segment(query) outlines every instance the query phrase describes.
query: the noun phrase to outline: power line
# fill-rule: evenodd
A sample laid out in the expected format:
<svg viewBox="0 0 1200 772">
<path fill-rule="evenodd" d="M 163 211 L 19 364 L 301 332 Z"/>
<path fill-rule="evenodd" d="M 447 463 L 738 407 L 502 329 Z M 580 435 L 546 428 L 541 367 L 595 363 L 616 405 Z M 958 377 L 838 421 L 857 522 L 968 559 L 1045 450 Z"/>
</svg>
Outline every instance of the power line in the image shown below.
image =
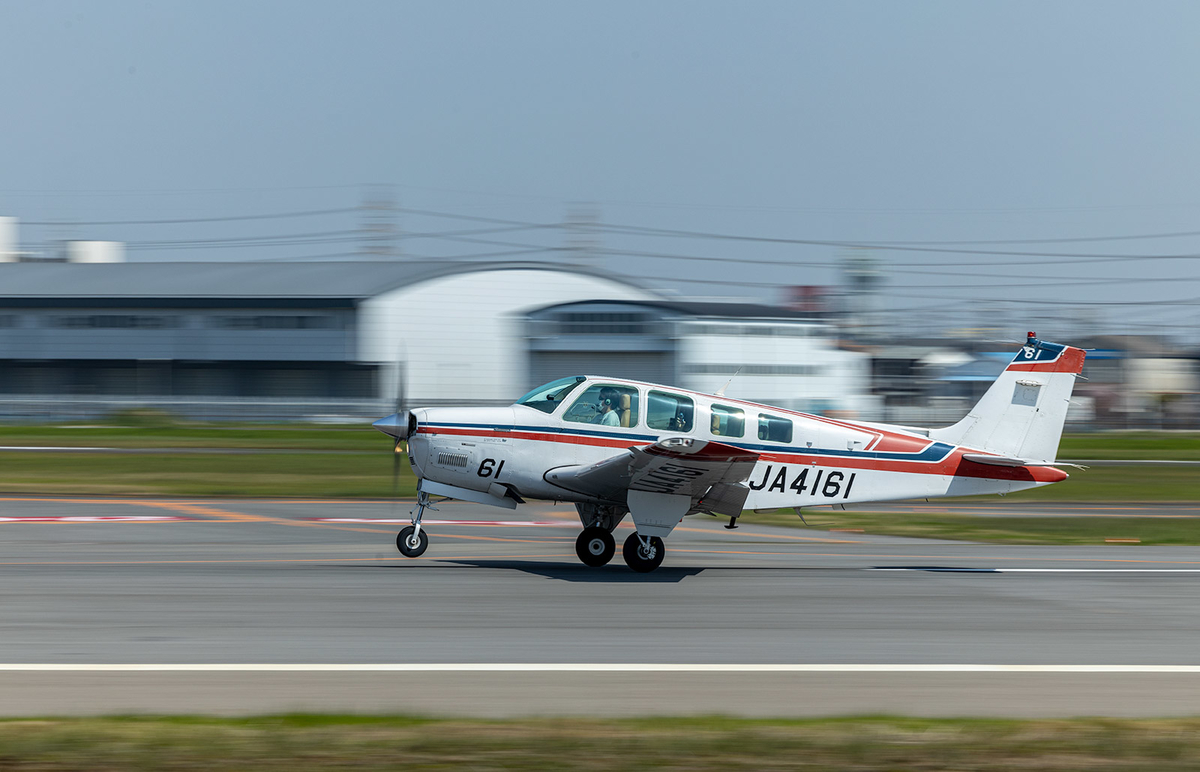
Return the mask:
<svg viewBox="0 0 1200 772">
<path fill-rule="evenodd" d="M 599 223 L 595 226 L 597 230 L 614 233 L 674 238 L 689 238 L 775 244 L 894 250 L 899 251 L 1031 257 L 1090 258 L 1100 260 L 1180 259 L 1200 257 L 1198 253 L 1149 255 L 1117 255 L 1097 253 L 1072 253 L 940 248 L 932 247 L 905 246 L 896 242 L 876 242 L 829 240 L 765 237 L 697 231 L 619 225 Z"/>
<path fill-rule="evenodd" d="M 359 207 L 345 207 L 343 208 L 299 211 L 265 214 L 220 217 L 163 219 L 149 220 L 118 220 L 96 221 L 55 220 L 47 221 L 23 221 L 22 224 L 41 226 L 97 226 L 120 225 L 154 225 L 249 221 L 321 216 L 350 213 L 359 211 Z"/>
<path fill-rule="evenodd" d="M 618 234 L 734 241 L 771 244 L 895 250 L 901 251 L 1045 258 L 1073 258 L 1080 262 L 1118 261 L 1154 259 L 1192 259 L 1200 257 L 1200 253 L 1164 254 L 1120 254 L 1044 252 L 939 248 L 936 241 L 909 242 L 901 241 L 812 239 L 769 237 L 614 224 L 600 222 L 592 226 L 598 231 Z M 1122 236 L 1073 237 L 1069 239 L 972 241 L 962 242 L 944 242 L 950 244 L 1060 243 L 1181 237 L 1195 235 L 1200 236 L 1200 231 Z M 402 212 L 415 215 L 508 225 L 536 226 L 542 228 L 564 227 L 559 224 L 540 223 L 412 208 L 397 208 Z M 1046 264 L 1043 259 L 1028 264 Z"/>
<path fill-rule="evenodd" d="M 346 243 L 356 241 L 362 234 L 357 230 L 339 230 L 297 234 L 278 234 L 267 236 L 241 237 L 222 239 L 130 242 L 126 245 L 129 250 L 223 248 L 236 247 L 291 246 L 310 244 L 337 243 Z"/>
</svg>

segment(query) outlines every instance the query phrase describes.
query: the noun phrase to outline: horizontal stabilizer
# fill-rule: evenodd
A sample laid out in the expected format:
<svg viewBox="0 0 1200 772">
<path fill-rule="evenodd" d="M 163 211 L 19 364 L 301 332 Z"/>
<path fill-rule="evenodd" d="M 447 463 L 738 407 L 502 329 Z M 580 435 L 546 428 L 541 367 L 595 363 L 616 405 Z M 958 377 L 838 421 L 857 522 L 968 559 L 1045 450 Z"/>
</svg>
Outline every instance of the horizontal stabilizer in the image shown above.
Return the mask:
<svg viewBox="0 0 1200 772">
<path fill-rule="evenodd" d="M 1011 467 L 1018 467 L 1025 466 L 1032 463 L 1022 459 L 993 455 L 968 453 L 963 455 L 964 460 L 977 463 L 996 466 Z"/>
</svg>

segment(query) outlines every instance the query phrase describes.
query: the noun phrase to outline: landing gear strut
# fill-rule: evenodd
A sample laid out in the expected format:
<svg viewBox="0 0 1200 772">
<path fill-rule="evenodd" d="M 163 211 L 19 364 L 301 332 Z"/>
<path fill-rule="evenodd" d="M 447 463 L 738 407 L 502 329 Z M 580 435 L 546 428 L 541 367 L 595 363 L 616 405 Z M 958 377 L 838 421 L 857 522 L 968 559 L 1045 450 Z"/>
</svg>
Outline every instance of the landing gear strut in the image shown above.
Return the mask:
<svg viewBox="0 0 1200 772">
<path fill-rule="evenodd" d="M 626 539 L 623 546 L 623 556 L 626 563 L 633 570 L 642 573 L 649 573 L 661 565 L 665 556 L 665 546 L 663 540 L 657 536 L 649 537 L 642 536 L 635 532 Z"/>
<path fill-rule="evenodd" d="M 583 530 L 579 535 L 576 542 L 576 553 L 583 563 L 591 567 L 599 567 L 607 564 L 614 556 L 616 547 L 614 538 L 607 528 L 592 526 Z"/>
<path fill-rule="evenodd" d="M 418 557 L 426 551 L 429 541 L 427 533 L 421 529 L 421 522 L 423 514 L 426 508 L 436 511 L 431 505 L 428 492 L 418 491 L 417 506 L 413 513 L 412 524 L 402 529 L 397 536 L 397 546 L 400 552 L 407 557 L 413 558 Z"/>
</svg>

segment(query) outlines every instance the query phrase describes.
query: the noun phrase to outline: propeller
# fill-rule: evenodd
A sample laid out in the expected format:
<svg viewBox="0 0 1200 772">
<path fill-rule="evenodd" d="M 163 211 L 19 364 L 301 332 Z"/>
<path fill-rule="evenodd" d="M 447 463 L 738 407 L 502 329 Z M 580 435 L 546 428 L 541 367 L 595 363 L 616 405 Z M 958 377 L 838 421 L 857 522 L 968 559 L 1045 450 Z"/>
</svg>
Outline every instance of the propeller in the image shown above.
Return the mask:
<svg viewBox="0 0 1200 772">
<path fill-rule="evenodd" d="M 394 415 L 404 418 L 404 438 L 396 434 L 393 452 L 392 486 L 394 499 L 398 497 L 398 484 L 401 460 L 401 444 L 407 436 L 408 415 L 405 411 L 406 371 L 406 362 L 402 359 L 397 360 L 397 394 Z"/>
<path fill-rule="evenodd" d="M 397 357 L 397 389 L 394 413 L 373 423 L 374 428 L 394 438 L 392 479 L 394 498 L 398 493 L 398 485 L 401 466 L 402 444 L 409 436 L 414 426 L 414 417 L 406 407 L 406 379 L 407 362 L 403 357 Z"/>
</svg>

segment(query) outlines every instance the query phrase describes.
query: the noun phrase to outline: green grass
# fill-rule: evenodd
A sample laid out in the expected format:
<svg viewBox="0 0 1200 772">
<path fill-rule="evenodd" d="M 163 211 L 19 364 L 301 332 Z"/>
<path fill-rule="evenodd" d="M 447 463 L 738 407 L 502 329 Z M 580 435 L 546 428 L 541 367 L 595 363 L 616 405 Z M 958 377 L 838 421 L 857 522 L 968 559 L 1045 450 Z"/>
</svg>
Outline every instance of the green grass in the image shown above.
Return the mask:
<svg viewBox="0 0 1200 772">
<path fill-rule="evenodd" d="M 0 722 L 0 768 L 7 770 L 237 770 L 480 770 L 964 770 L 1153 770 L 1163 772 L 1196 769 L 1200 758 L 1200 719 L 952 720 L 884 718 L 797 720 L 752 720 L 721 718 L 616 720 L 552 719 L 497 721 L 317 716 L 287 716 L 250 719 L 148 718 L 18 720 Z"/>
<path fill-rule="evenodd" d="M 0 445 L 15 446 L 106 447 L 129 448 L 206 448 L 320 450 L 371 452 L 390 448 L 391 440 L 365 423 L 360 427 L 328 427 L 308 425 L 216 425 L 198 424 L 128 425 L 96 425 L 88 422 L 77 426 L 0 426 Z"/>
<path fill-rule="evenodd" d="M 1111 432 L 1065 435 L 1061 440 L 1058 457 L 1063 459 L 1120 460 L 1200 460 L 1200 432 L 1115 431 Z"/>
<path fill-rule="evenodd" d="M 123 496 L 215 496 L 386 497 L 392 495 L 392 455 L 390 443 L 372 454 L 282 454 L 268 453 L 245 455 L 180 454 L 0 453 L 0 492 L 13 493 L 118 495 Z M 415 496 L 415 479 L 406 462 L 402 462 L 398 493 L 404 496 Z"/>
<path fill-rule="evenodd" d="M 167 416 L 133 413 L 102 421 L 88 421 L 66 426 L 30 425 L 0 425 L 0 445 L 55 445 L 59 446 L 259 448 L 347 450 L 369 452 L 390 441 L 363 421 L 361 425 L 333 426 L 306 424 L 217 424 L 174 421 Z M 1059 457 L 1070 459 L 1118 460 L 1126 459 L 1200 460 L 1200 432 L 1145 432 L 1111 432 L 1065 435 L 1060 446 Z"/>
<path fill-rule="evenodd" d="M 1200 501 L 1200 467 L 1156 466 L 1103 466 L 1084 469 L 1064 468 L 1071 476 L 1068 480 L 1039 488 L 1011 494 L 1004 501 L 1070 501 L 1093 502 L 1132 501 L 1156 502 L 1161 501 Z M 986 498 L 998 500 L 995 496 Z"/>
<path fill-rule="evenodd" d="M 833 511 L 827 510 L 811 510 L 804 513 L 811 530 L 860 529 L 869 534 L 1014 544 L 1104 545 L 1107 538 L 1138 538 L 1143 545 L 1200 545 L 1200 518 L 1102 517 L 1078 516 L 1053 517 L 982 516 L 978 515 Z M 792 510 L 781 510 L 773 513 L 746 513 L 742 521 L 747 524 L 782 525 L 805 528 Z"/>
<path fill-rule="evenodd" d="M 135 495 L 376 497 L 391 495 L 391 440 L 369 426 L 333 427 L 298 424 L 275 425 L 182 423 L 154 414 L 134 413 L 98 426 L 0 426 L 0 445 L 85 447 L 274 450 L 304 453 L 225 455 L 199 453 L 116 455 L 0 452 L 0 492 Z M 1200 501 L 1200 467 L 1107 466 L 1071 471 L 1070 481 L 1014 495 L 1014 499 L 1045 501 Z M 1127 458 L 1200 459 L 1200 433 L 1157 432 L 1073 435 L 1063 439 L 1063 458 Z M 415 481 L 404 464 L 400 490 L 403 495 L 415 495 Z"/>
</svg>

